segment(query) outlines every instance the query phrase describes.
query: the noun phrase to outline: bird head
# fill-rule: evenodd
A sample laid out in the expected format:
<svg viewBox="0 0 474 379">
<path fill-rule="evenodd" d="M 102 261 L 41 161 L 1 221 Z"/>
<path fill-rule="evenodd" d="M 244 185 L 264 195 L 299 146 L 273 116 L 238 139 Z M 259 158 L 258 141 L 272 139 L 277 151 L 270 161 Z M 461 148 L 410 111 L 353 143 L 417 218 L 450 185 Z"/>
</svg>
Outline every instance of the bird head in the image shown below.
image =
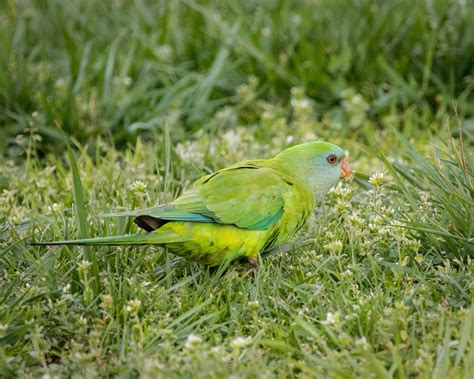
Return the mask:
<svg viewBox="0 0 474 379">
<path fill-rule="evenodd" d="M 348 162 L 348 158 L 346 152 L 336 145 L 322 141 L 315 141 L 293 146 L 279 153 L 274 159 L 288 174 L 296 176 L 309 187 L 313 194 L 315 200 L 319 199 L 333 187 L 340 179 L 344 179 L 350 176 L 351 172 Z"/>
</svg>

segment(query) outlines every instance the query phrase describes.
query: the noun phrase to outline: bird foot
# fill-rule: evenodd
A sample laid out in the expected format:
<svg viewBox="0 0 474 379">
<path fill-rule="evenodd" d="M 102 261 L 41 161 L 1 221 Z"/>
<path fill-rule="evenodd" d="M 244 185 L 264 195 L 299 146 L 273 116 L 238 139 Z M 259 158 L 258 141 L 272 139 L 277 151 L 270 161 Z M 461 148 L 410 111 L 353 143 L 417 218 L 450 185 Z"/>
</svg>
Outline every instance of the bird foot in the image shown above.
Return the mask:
<svg viewBox="0 0 474 379">
<path fill-rule="evenodd" d="M 258 256 L 256 257 L 247 257 L 248 262 L 255 268 L 257 268 L 259 265 L 259 261 Z"/>
</svg>

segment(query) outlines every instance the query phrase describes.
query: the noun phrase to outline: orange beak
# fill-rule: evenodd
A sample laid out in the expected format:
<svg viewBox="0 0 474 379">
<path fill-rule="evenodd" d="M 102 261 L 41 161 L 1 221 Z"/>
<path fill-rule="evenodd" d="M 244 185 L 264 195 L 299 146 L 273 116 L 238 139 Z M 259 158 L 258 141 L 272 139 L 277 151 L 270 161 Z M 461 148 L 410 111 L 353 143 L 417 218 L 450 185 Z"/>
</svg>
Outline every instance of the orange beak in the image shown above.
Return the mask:
<svg viewBox="0 0 474 379">
<path fill-rule="evenodd" d="M 351 175 L 351 171 L 347 158 L 345 158 L 342 163 L 341 168 L 341 174 L 340 179 L 345 179 Z"/>
</svg>

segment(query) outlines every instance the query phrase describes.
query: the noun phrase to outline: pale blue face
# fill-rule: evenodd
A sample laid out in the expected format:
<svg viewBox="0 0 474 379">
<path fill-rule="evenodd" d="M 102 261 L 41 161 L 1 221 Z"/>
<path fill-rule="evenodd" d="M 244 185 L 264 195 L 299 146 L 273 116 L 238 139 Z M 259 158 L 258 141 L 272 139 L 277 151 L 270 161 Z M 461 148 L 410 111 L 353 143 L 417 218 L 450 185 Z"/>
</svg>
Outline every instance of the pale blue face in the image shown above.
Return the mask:
<svg viewBox="0 0 474 379">
<path fill-rule="evenodd" d="M 343 162 L 347 161 L 347 155 L 340 147 L 333 145 L 326 152 L 322 152 L 317 155 L 314 160 L 314 178 L 311 182 L 311 186 L 313 190 L 313 193 L 316 199 L 320 199 L 325 194 L 341 179 L 341 175 Z"/>
<path fill-rule="evenodd" d="M 282 152 L 274 158 L 280 166 L 290 173 L 299 177 L 302 181 L 306 183 L 313 193 L 315 200 L 319 199 L 330 190 L 331 187 L 335 185 L 342 176 L 342 172 L 341 168 L 344 164 L 348 167 L 346 162 L 347 158 L 345 152 L 339 147 L 333 144 L 322 141 L 315 141 L 294 146 Z"/>
</svg>

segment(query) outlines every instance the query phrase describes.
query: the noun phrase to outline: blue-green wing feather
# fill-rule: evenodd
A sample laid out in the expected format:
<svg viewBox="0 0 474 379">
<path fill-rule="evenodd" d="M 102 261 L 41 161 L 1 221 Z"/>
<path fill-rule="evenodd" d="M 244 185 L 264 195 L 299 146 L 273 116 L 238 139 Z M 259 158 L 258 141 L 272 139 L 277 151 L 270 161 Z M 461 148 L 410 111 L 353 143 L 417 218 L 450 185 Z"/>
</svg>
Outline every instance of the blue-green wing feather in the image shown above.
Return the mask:
<svg viewBox="0 0 474 379">
<path fill-rule="evenodd" d="M 212 222 L 224 224 L 232 224 L 246 229 L 257 230 L 265 230 L 278 221 L 283 214 L 284 200 L 285 193 L 293 189 L 287 178 L 282 178 L 281 173 L 272 168 L 246 163 L 227 168 L 206 176 L 197 181 L 194 187 L 185 192 L 172 203 L 144 209 L 117 213 L 110 213 L 102 215 L 103 217 L 120 216 L 149 216 L 170 221 Z"/>
<path fill-rule="evenodd" d="M 214 222 L 213 218 L 197 213 L 193 213 L 179 208 L 172 204 L 167 204 L 148 208 L 130 211 L 119 212 L 109 213 L 102 214 L 101 217 L 128 217 L 149 216 L 171 221 L 182 221 L 205 222 Z"/>
<path fill-rule="evenodd" d="M 290 184 L 282 178 L 279 172 L 267 167 L 252 166 L 245 164 L 226 169 L 197 182 L 197 186 L 188 191 L 173 202 L 178 208 L 191 212 L 195 212 L 214 219 L 217 223 L 233 224 L 242 228 L 254 230 L 262 230 L 266 229 L 278 221 L 283 214 L 284 200 L 284 195 L 292 189 Z"/>
</svg>

